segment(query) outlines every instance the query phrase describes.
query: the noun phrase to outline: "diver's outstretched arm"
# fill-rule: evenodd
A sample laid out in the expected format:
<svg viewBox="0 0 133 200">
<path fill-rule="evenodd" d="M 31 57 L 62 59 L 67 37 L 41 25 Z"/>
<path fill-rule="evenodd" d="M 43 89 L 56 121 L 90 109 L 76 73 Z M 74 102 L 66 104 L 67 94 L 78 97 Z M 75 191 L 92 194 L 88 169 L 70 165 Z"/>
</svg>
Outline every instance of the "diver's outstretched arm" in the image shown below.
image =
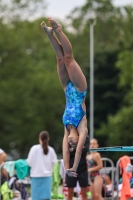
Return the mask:
<svg viewBox="0 0 133 200">
<path fill-rule="evenodd" d="M 63 141 L 62 146 L 63 153 L 63 157 L 64 165 L 66 170 L 69 169 L 70 166 L 69 165 L 70 156 L 69 151 L 68 136 L 69 133 L 68 132 L 66 129 L 67 128 L 64 128 L 65 130 Z"/>
<path fill-rule="evenodd" d="M 79 125 L 77 130 L 79 134 L 79 139 L 76 150 L 74 161 L 73 167 L 72 168 L 67 170 L 67 173 L 70 174 L 72 173 L 72 177 L 74 173 L 73 172 L 73 171 L 76 172 L 81 158 L 82 152 L 82 150 L 84 146 L 88 132 L 87 125 L 87 121 L 86 116 L 84 116 Z"/>
</svg>

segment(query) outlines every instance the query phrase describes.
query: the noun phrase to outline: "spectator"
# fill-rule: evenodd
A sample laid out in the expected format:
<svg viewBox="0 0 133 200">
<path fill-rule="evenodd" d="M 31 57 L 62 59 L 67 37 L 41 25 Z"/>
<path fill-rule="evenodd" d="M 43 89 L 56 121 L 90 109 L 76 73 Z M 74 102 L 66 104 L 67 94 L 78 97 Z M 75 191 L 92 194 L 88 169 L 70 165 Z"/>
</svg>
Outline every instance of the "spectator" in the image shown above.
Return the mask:
<svg viewBox="0 0 133 200">
<path fill-rule="evenodd" d="M 102 195 L 103 178 L 100 175 L 99 171 L 103 166 L 103 162 L 102 162 L 100 154 L 97 152 L 91 152 L 88 156 L 87 154 L 86 160 L 87 158 L 88 169 L 88 173 L 90 181 L 90 189 L 92 197 L 93 200 L 103 200 Z M 90 149 L 97 148 L 99 147 L 97 139 L 94 138 L 90 140 Z"/>
<path fill-rule="evenodd" d="M 0 189 L 1 193 L 0 195 L 0 199 L 5 200 L 10 200 L 14 198 L 15 197 L 19 197 L 19 193 L 20 195 L 19 191 L 14 191 L 10 188 L 8 183 L 9 179 L 9 175 L 7 171 L 5 170 L 3 166 L 2 165 L 1 172 L 1 178 L 0 176 L 1 182 Z"/>
<path fill-rule="evenodd" d="M 46 131 L 42 131 L 39 135 L 39 142 L 40 144 L 32 146 L 29 153 L 27 160 L 28 165 L 31 167 L 30 173 L 31 181 L 31 192 L 32 200 L 38 200 L 47 199 L 47 200 L 51 198 L 52 180 L 52 174 L 53 168 L 57 160 L 57 158 L 56 154 L 54 150 L 51 146 L 48 145 L 49 139 L 49 133 Z"/>
</svg>

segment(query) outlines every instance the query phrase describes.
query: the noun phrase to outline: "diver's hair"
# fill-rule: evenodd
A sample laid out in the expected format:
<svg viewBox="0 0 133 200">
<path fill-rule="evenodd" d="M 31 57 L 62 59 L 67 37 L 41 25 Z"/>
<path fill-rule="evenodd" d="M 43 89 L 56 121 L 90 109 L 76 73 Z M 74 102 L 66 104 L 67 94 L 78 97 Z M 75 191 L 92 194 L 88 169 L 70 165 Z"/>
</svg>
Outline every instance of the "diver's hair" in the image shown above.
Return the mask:
<svg viewBox="0 0 133 200">
<path fill-rule="evenodd" d="M 49 137 L 49 133 L 47 131 L 43 131 L 39 134 L 39 138 L 42 142 L 43 153 L 46 155 L 48 154 L 48 145 Z"/>
</svg>

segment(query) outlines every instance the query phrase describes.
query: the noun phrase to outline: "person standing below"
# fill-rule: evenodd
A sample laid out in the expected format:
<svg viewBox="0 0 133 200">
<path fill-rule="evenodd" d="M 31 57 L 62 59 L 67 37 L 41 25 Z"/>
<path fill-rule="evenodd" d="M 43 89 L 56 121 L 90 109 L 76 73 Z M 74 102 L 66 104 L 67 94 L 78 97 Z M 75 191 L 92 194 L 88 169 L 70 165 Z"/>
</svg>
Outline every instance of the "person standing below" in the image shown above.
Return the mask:
<svg viewBox="0 0 133 200">
<path fill-rule="evenodd" d="M 54 149 L 50 146 L 49 145 L 49 133 L 46 131 L 42 131 L 39 135 L 39 142 L 40 144 L 32 146 L 28 155 L 27 162 L 30 167 L 31 167 L 30 171 L 31 183 L 31 192 L 32 200 L 47 200 L 51 199 L 52 181 L 52 176 L 53 168 L 55 164 L 57 161 L 57 156 Z"/>
<path fill-rule="evenodd" d="M 74 58 L 72 50 L 72 46 L 67 36 L 63 33 L 61 25 L 59 24 L 53 19 L 49 17 L 48 20 L 51 27 L 47 27 L 44 21 L 41 24 L 41 26 L 45 32 L 55 52 L 57 61 L 57 70 L 61 84 L 65 93 L 66 99 L 66 105 L 64 113 L 62 120 L 63 120 L 64 128 L 63 148 L 63 157 L 65 169 L 66 169 L 69 176 L 77 176 L 76 172 L 80 161 L 82 151 L 88 132 L 87 126 L 86 111 L 85 99 L 87 91 L 87 82 L 85 77 L 80 67 Z M 70 169 L 67 168 L 69 161 L 70 156 L 69 151 L 69 144 L 74 145 L 72 146 L 77 146 L 75 154 L 75 157 L 73 165 Z"/>
<path fill-rule="evenodd" d="M 87 136 L 86 139 L 84 146 L 82 150 L 82 154 L 81 157 L 77 170 L 77 177 L 71 177 L 67 174 L 66 173 L 66 178 L 65 183 L 67 188 L 68 186 L 68 196 L 67 200 L 72 200 L 74 195 L 74 189 L 76 186 L 77 181 L 78 181 L 81 189 L 82 200 L 87 200 L 87 195 L 88 179 L 88 173 L 87 169 L 86 156 L 89 150 L 89 136 Z M 76 147 L 72 147 L 69 145 L 70 156 L 70 160 L 69 163 L 68 168 L 71 168 L 73 166 L 74 160 L 76 149 Z"/>
<path fill-rule="evenodd" d="M 101 155 L 97 152 L 91 152 L 91 153 L 87 155 L 86 160 L 87 158 L 88 172 L 90 183 L 90 189 L 92 197 L 93 200 L 103 200 L 102 193 L 103 179 L 100 175 L 99 170 L 103 168 L 103 163 L 101 159 Z M 97 139 L 94 138 L 90 140 L 90 149 L 98 148 L 98 143 Z"/>
</svg>

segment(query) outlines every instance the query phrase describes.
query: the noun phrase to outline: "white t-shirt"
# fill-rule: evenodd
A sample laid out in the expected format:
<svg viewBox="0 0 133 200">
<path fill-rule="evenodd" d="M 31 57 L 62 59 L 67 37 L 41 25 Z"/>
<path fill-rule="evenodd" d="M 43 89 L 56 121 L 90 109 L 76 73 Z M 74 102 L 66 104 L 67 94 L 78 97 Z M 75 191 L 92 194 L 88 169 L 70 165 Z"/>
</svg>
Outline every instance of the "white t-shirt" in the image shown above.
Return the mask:
<svg viewBox="0 0 133 200">
<path fill-rule="evenodd" d="M 35 145 L 31 147 L 27 160 L 28 165 L 31 167 L 30 174 L 31 177 L 47 177 L 52 175 L 53 168 L 57 160 L 57 156 L 54 149 L 52 147 L 48 146 L 48 153 L 46 156 L 43 152 L 43 149 L 41 145 L 39 144 L 37 145 Z"/>
<path fill-rule="evenodd" d="M 0 147 L 0 154 L 4 152 Z"/>
</svg>

